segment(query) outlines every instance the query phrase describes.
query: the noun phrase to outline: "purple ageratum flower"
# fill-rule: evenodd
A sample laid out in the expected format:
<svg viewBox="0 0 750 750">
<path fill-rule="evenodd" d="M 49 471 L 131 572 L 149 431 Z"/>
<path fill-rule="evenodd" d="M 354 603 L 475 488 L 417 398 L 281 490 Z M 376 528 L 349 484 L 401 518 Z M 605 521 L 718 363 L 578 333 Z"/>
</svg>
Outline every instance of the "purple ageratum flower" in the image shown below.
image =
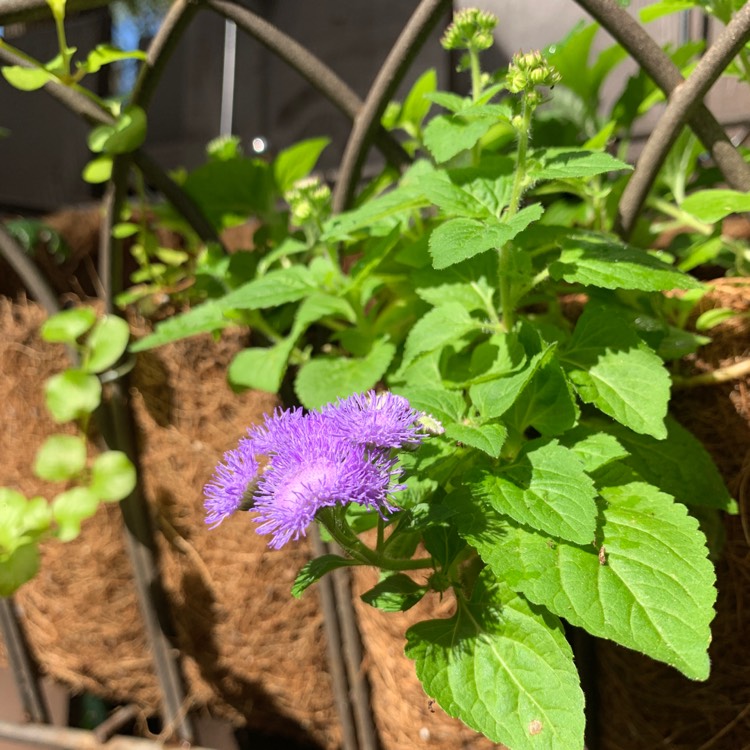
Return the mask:
<svg viewBox="0 0 750 750">
<path fill-rule="evenodd" d="M 404 487 L 395 483 L 400 471 L 395 467 L 396 461 L 377 453 L 373 454 L 363 446 L 332 435 L 327 420 L 313 411 L 301 419 L 278 414 L 266 423 L 267 433 L 278 438 L 280 442 L 272 447 L 269 465 L 259 480 L 253 509 L 257 511 L 258 533 L 274 535 L 269 545 L 277 549 L 303 535 L 319 509 L 339 504 L 357 503 L 380 512 L 395 510 L 388 502 L 389 495 Z"/>
<path fill-rule="evenodd" d="M 385 449 L 419 445 L 426 436 L 426 432 L 420 422 L 423 414 L 412 408 L 406 398 L 387 392 L 377 394 L 372 390 L 362 394 L 355 394 L 334 404 L 330 404 L 323 409 L 323 414 L 330 426 L 331 433 L 336 436 L 350 440 L 359 444 Z"/>
<path fill-rule="evenodd" d="M 206 522 L 213 528 L 239 509 L 245 499 L 246 492 L 255 481 L 258 473 L 258 464 L 255 457 L 257 453 L 249 439 L 242 439 L 237 448 L 224 453 L 223 462 L 216 467 L 214 475 L 204 488 L 206 516 Z"/>
</svg>

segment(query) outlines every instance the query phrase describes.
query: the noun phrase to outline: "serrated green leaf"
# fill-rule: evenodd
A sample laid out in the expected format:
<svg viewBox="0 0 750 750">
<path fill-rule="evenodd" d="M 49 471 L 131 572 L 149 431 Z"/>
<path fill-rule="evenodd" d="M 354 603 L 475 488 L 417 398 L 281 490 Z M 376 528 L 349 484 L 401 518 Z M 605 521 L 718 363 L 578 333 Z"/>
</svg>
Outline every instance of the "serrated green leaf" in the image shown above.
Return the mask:
<svg viewBox="0 0 750 750">
<path fill-rule="evenodd" d="M 450 92 L 440 91 L 437 91 L 425 94 L 425 98 L 443 108 L 455 113 L 459 112 L 464 109 L 472 105 L 472 99 Z"/>
<path fill-rule="evenodd" d="M 90 307 L 79 307 L 73 309 L 61 311 L 48 318 L 42 325 L 40 333 L 43 340 L 49 342 L 73 344 L 96 323 L 96 312 Z"/>
<path fill-rule="evenodd" d="M 118 451 L 105 451 L 95 458 L 92 468 L 91 483 L 89 489 L 100 501 L 115 502 L 124 499 L 135 489 L 137 479 L 135 468 L 124 452 Z"/>
<path fill-rule="evenodd" d="M 363 392 L 375 386 L 384 374 L 393 358 L 397 349 L 386 338 L 375 341 L 370 352 L 364 358 L 355 358 L 337 357 L 312 359 L 300 368 L 295 381 L 295 391 L 301 402 L 308 409 L 317 408 L 357 392 Z"/>
<path fill-rule="evenodd" d="M 229 366 L 227 376 L 229 381 L 232 385 L 275 393 L 279 391 L 288 362 L 289 356 L 294 345 L 294 340 L 287 338 L 270 347 L 248 348 L 238 353 L 234 358 Z"/>
<path fill-rule="evenodd" d="M 77 487 L 56 496 L 52 503 L 52 513 L 57 525 L 56 535 L 60 540 L 65 542 L 70 541 L 79 535 L 82 521 L 94 515 L 99 505 L 99 499 L 89 488 Z"/>
<path fill-rule="evenodd" d="M 59 423 L 71 421 L 92 413 L 99 406 L 101 399 L 101 384 L 97 377 L 81 370 L 69 369 L 48 379 L 45 384 L 45 402 L 54 420 Z"/>
<path fill-rule="evenodd" d="M 665 421 L 667 431 L 665 439 L 657 440 L 645 435 L 636 434 L 617 424 L 600 420 L 591 420 L 590 429 L 607 431 L 630 453 L 625 463 L 634 469 L 641 478 L 668 493 L 681 502 L 691 505 L 711 507 L 736 512 L 737 505 L 730 495 L 712 459 L 701 443 L 672 417 L 668 415 Z"/>
<path fill-rule="evenodd" d="M 602 151 L 587 151 L 583 149 L 561 147 L 543 149 L 532 153 L 531 158 L 530 178 L 536 181 L 558 179 L 586 178 L 613 171 L 632 170 L 632 166 Z"/>
<path fill-rule="evenodd" d="M 36 454 L 34 466 L 34 473 L 39 477 L 48 481 L 63 481 L 73 478 L 82 472 L 86 464 L 86 448 L 85 441 L 76 436 L 62 435 L 52 435 L 46 439 Z"/>
<path fill-rule="evenodd" d="M 273 162 L 273 174 L 279 192 L 283 194 L 292 188 L 295 182 L 307 176 L 315 166 L 322 152 L 330 144 L 330 139 L 323 137 L 303 140 L 281 151 Z"/>
<path fill-rule="evenodd" d="M 305 564 L 298 574 L 293 585 L 291 592 L 295 598 L 299 598 L 306 589 L 321 578 L 327 573 L 342 567 L 347 567 L 356 564 L 353 560 L 336 555 L 328 554 L 316 558 Z"/>
<path fill-rule="evenodd" d="M 681 504 L 647 484 L 635 483 L 603 490 L 603 524 L 594 546 L 552 541 L 523 527 L 502 523 L 499 518 L 492 519 L 483 507 L 473 509 L 461 503 L 457 517 L 460 529 L 489 566 L 532 601 L 545 606 L 559 616 L 597 636 L 607 638 L 676 667 L 691 679 L 707 679 L 709 672 L 708 645 L 716 595 L 714 571 L 698 523 Z"/>
<path fill-rule="evenodd" d="M 466 481 L 472 496 L 519 523 L 555 537 L 582 544 L 590 543 L 595 537 L 597 510 L 595 499 L 597 493 L 593 481 L 585 472 L 582 463 L 576 454 L 556 441 L 543 439 L 527 443 L 517 458 L 509 465 L 498 467 L 486 464 L 468 474 Z"/>
<path fill-rule="evenodd" d="M 613 435 L 602 432 L 591 432 L 587 426 L 581 426 L 569 431 L 561 438 L 561 443 L 572 450 L 581 461 L 586 472 L 590 474 L 615 461 L 629 456 L 628 452 L 623 446 Z"/>
<path fill-rule="evenodd" d="M 431 153 L 437 162 L 441 163 L 449 160 L 464 150 L 472 148 L 483 136 L 507 114 L 507 109 L 498 105 L 472 105 L 461 109 L 460 113 L 448 115 L 439 115 L 431 119 L 424 130 L 423 137 L 424 145 Z M 439 103 L 443 107 L 449 101 L 443 97 Z"/>
<path fill-rule="evenodd" d="M 454 423 L 445 426 L 445 435 L 450 439 L 480 450 L 494 458 L 499 456 L 508 434 L 507 428 L 497 423 L 482 425 Z"/>
<path fill-rule="evenodd" d="M 470 386 L 469 392 L 473 405 L 477 408 L 482 419 L 486 421 L 500 417 L 513 405 L 520 395 L 531 381 L 545 357 L 546 351 L 533 356 L 521 370 L 488 381 L 475 384 Z"/>
<path fill-rule="evenodd" d="M 542 435 L 548 437 L 556 436 L 570 429 L 577 423 L 580 413 L 572 387 L 565 375 L 557 359 L 552 358 L 542 362 L 530 382 L 520 393 L 503 417 L 507 423 L 513 425 L 519 434 L 524 433 L 528 427 L 533 427 Z"/>
<path fill-rule="evenodd" d="M 434 92 L 437 86 L 437 75 L 435 69 L 430 69 L 421 74 L 408 93 L 400 110 L 399 125 L 415 136 L 421 127 L 422 122 L 430 110 L 430 100 L 427 95 Z"/>
<path fill-rule="evenodd" d="M 420 188 L 431 203 L 435 204 L 442 212 L 448 215 L 452 214 L 465 218 L 495 218 L 495 214 L 491 211 L 471 193 L 460 186 L 452 182 L 447 171 L 436 171 L 424 176 L 420 181 Z"/>
<path fill-rule="evenodd" d="M 452 302 L 432 309 L 416 322 L 409 334 L 405 343 L 402 367 L 406 367 L 420 356 L 429 352 L 438 350 L 446 345 L 454 342 L 473 330 L 478 330 L 480 326 L 479 321 L 473 318 L 460 304 Z"/>
<path fill-rule="evenodd" d="M 413 408 L 426 413 L 443 422 L 460 422 L 466 410 L 466 404 L 463 396 L 460 392 L 431 388 L 406 387 L 404 388 L 395 388 L 394 392 L 407 398 Z"/>
<path fill-rule="evenodd" d="M 47 83 L 51 81 L 56 80 L 55 76 L 43 67 L 30 67 L 16 65 L 12 66 L 3 66 L 0 71 L 8 83 L 18 90 L 27 91 L 32 91 L 40 89 Z"/>
<path fill-rule="evenodd" d="M 372 588 L 362 594 L 360 598 L 366 603 L 375 608 L 389 612 L 406 611 L 419 602 L 427 591 L 426 586 L 421 586 L 405 574 L 397 573 L 386 576 Z"/>
<path fill-rule="evenodd" d="M 112 315 L 105 315 L 99 319 L 85 341 L 88 351 L 88 355 L 85 360 L 83 369 L 90 373 L 100 373 L 110 367 L 117 362 L 126 350 L 130 335 L 130 330 L 127 322 L 118 316 Z"/>
<path fill-rule="evenodd" d="M 37 544 L 26 544 L 16 548 L 8 555 L 0 555 L 0 597 L 10 597 L 17 591 L 19 587 L 34 577 L 38 573 L 40 559 Z"/>
<path fill-rule="evenodd" d="M 615 308 L 589 303 L 579 319 L 567 349 L 560 358 L 577 392 L 584 402 L 593 404 L 602 411 L 636 432 L 662 438 L 667 435 L 664 424 L 670 392 L 670 378 L 661 360 L 640 338 L 626 318 Z"/>
<path fill-rule="evenodd" d="M 519 750 L 583 750 L 583 698 L 571 652 L 559 620 L 511 592 L 507 585 L 484 571 L 477 581 L 470 602 L 461 601 L 457 613 L 450 619 L 420 622 L 407 631 L 406 656 L 415 660 L 417 674 L 426 692 L 436 700 L 444 710 L 494 741 Z"/>
<path fill-rule="evenodd" d="M 433 268 L 442 269 L 494 248 L 498 249 L 543 215 L 543 210 L 540 204 L 533 204 L 523 209 L 508 220 L 492 219 L 484 220 L 458 218 L 448 220 L 432 231 L 429 241 L 429 250 L 433 260 Z"/>
<path fill-rule="evenodd" d="M 750 193 L 728 190 L 714 189 L 716 190 L 702 190 L 687 196 L 680 206 L 681 210 L 688 212 L 700 220 L 710 223 L 715 223 L 731 214 L 750 211 Z"/>
<path fill-rule="evenodd" d="M 551 263 L 549 269 L 552 279 L 611 289 L 630 289 L 648 291 L 658 291 L 676 289 L 696 289 L 703 286 L 698 280 L 673 268 L 644 251 L 601 236 L 579 234 L 563 240 L 559 259 Z"/>
</svg>

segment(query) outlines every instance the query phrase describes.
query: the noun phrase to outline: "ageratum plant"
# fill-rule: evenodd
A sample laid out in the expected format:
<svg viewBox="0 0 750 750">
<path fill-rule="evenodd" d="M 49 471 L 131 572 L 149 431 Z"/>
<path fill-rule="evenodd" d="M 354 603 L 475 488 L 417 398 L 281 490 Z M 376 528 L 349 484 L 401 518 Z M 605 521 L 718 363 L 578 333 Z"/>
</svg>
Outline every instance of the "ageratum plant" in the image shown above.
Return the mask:
<svg viewBox="0 0 750 750">
<path fill-rule="evenodd" d="M 310 180 L 286 192 L 293 224 L 289 235 L 267 235 L 251 279 L 159 326 L 137 349 L 239 321 L 250 324 L 260 336 L 234 360 L 228 375 L 235 385 L 276 391 L 290 383 L 301 407 L 275 413 L 228 452 L 206 489 L 207 522 L 216 527 L 228 514 L 246 510 L 274 549 L 293 542 L 317 521 L 344 550 L 312 561 L 299 573 L 293 592 L 296 596 L 335 567 L 370 565 L 381 570 L 381 581 L 362 598 L 383 610 L 407 610 L 424 596 L 451 597 L 456 605 L 452 617 L 415 623 L 407 632 L 407 652 L 426 691 L 451 715 L 513 750 L 583 748 L 584 700 L 564 622 L 668 663 L 692 679 L 707 679 L 715 576 L 699 521 L 734 505 L 704 449 L 667 413 L 672 379 L 665 363 L 697 349 L 701 341 L 680 328 L 702 285 L 655 254 L 625 243 L 611 233 L 613 197 L 631 166 L 603 150 L 612 127 L 594 133 L 588 142 L 546 146 L 533 140 L 540 109 L 561 79 L 558 70 L 540 52 L 519 53 L 504 72 L 490 75 L 481 69 L 480 53 L 491 44 L 495 17 L 470 8 L 457 13 L 442 42 L 447 49 L 460 50 L 472 83 L 469 97 L 436 90 L 435 73 L 424 73 L 403 103 L 389 106 L 384 122 L 405 132 L 416 161 L 401 176 L 387 170 L 361 193 L 354 210 L 331 217 L 327 186 Z M 442 111 L 428 118 L 432 104 Z"/>
</svg>

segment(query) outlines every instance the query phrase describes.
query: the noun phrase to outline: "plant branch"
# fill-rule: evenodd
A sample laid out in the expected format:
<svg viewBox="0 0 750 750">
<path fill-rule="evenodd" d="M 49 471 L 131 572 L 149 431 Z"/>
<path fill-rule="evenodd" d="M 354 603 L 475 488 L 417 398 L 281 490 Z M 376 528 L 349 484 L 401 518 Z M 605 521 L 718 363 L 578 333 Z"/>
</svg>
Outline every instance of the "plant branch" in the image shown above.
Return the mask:
<svg viewBox="0 0 750 750">
<path fill-rule="evenodd" d="M 402 80 L 415 56 L 442 15 L 448 11 L 451 5 L 448 0 L 422 0 L 402 31 L 371 87 L 364 104 L 357 114 L 342 159 L 332 201 L 333 213 L 339 213 L 349 205 L 369 146 L 375 133 L 379 127 L 382 114 Z"/>
<path fill-rule="evenodd" d="M 253 37 L 287 63 L 338 108 L 338 109 L 353 121 L 363 105 L 357 94 L 326 65 L 299 43 L 257 15 L 233 0 L 199 0 L 207 7 L 236 23 L 238 27 Z M 377 131 L 374 138 L 375 144 L 389 162 L 397 166 L 408 164 L 411 160 L 409 156 L 392 136 L 381 127 Z"/>
<path fill-rule="evenodd" d="M 669 57 L 630 14 L 611 0 L 574 0 L 584 9 L 627 50 L 632 57 L 664 92 L 668 95 L 684 81 L 679 70 Z M 701 102 L 690 115 L 689 124 L 711 155 L 727 182 L 732 188 L 743 191 L 750 191 L 750 167 L 732 144 L 722 127 L 706 107 Z"/>
<path fill-rule="evenodd" d="M 748 358 L 727 366 L 708 372 L 686 377 L 676 376 L 672 378 L 674 387 L 678 389 L 685 389 L 707 385 L 715 385 L 724 383 L 750 376 L 750 358 Z"/>
<path fill-rule="evenodd" d="M 638 216 L 660 169 L 680 130 L 685 124 L 693 111 L 725 69 L 750 38 L 750 4 L 746 4 L 735 16 L 701 60 L 690 77 L 671 92 L 667 106 L 648 139 L 639 157 L 634 171 L 621 197 L 618 214 L 619 232 L 626 238 L 631 234 Z"/>
</svg>

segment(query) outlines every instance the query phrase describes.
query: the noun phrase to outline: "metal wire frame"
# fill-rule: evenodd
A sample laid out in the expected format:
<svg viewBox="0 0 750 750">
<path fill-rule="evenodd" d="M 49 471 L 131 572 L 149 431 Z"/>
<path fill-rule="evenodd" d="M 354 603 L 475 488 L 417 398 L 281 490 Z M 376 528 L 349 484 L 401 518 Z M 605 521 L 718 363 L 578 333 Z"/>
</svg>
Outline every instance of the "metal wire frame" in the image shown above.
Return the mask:
<svg viewBox="0 0 750 750">
<path fill-rule="evenodd" d="M 448 0 L 423 0 L 388 57 L 364 103 L 337 75 L 299 44 L 235 0 L 176 0 L 151 46 L 134 93 L 134 101 L 146 108 L 157 89 L 162 68 L 198 10 L 207 9 L 219 13 L 285 60 L 354 122 L 339 172 L 340 179 L 336 189 L 336 206 L 340 211 L 350 202 L 366 150 L 374 144 L 396 165 L 408 163 L 408 155 L 379 125 L 379 117 L 430 28 L 449 5 Z M 649 143 L 657 156 L 667 147 L 674 131 L 687 121 L 710 152 L 728 183 L 737 189 L 750 190 L 750 168 L 730 142 L 723 129 L 702 103 L 692 103 L 691 96 L 700 99 L 750 33 L 745 15 L 711 48 L 717 50 L 685 84 L 676 67 L 637 23 L 612 0 L 575 0 L 621 43 L 667 95 L 679 88 L 661 130 L 658 125 Z M 366 688 L 351 681 L 359 669 L 356 626 L 349 588 L 341 577 L 320 583 L 337 698 L 342 718 L 346 750 L 377 748 L 377 736 L 366 708 Z M 183 711 L 181 682 L 157 613 L 157 603 L 149 592 L 159 582 L 152 534 L 141 496 L 123 504 L 130 551 L 165 704 L 164 720 L 182 740 L 193 740 L 192 728 Z M 218 241 L 215 230 L 195 204 L 142 149 L 115 160 L 112 179 L 105 197 L 106 217 L 100 254 L 100 272 L 105 285 L 105 302 L 111 310 L 113 294 L 123 282 L 119 254 L 107 229 L 114 221 L 126 190 L 129 169 L 132 165 L 178 209 L 202 239 Z M 46 712 L 11 602 L 5 599 L 0 607 L 0 625 L 10 649 L 25 708 L 34 723 L 23 727 L 0 722 L 0 736 L 66 748 L 100 748 L 93 733 L 45 727 Z M 136 462 L 123 383 L 115 384 L 101 430 L 113 446 L 127 451 Z M 14 265 L 32 294 L 51 311 L 57 304 L 49 287 L 7 232 L 0 226 L 0 253 Z M 44 87 L 49 94 L 92 124 L 112 123 L 112 118 L 81 93 L 51 82 Z M 631 177 L 631 194 L 624 193 L 620 215 L 633 222 L 643 205 L 631 197 L 649 189 L 653 176 L 647 166 L 639 164 Z M 0 24 L 48 15 L 46 0 L 4 0 Z M 106 747 L 138 748 L 148 746 L 148 741 L 115 737 Z M 108 0 L 68 0 L 69 9 L 97 7 Z M 0 59 L 11 64 L 26 64 L 0 49 Z M 621 220 L 623 233 L 630 225 Z"/>
</svg>

